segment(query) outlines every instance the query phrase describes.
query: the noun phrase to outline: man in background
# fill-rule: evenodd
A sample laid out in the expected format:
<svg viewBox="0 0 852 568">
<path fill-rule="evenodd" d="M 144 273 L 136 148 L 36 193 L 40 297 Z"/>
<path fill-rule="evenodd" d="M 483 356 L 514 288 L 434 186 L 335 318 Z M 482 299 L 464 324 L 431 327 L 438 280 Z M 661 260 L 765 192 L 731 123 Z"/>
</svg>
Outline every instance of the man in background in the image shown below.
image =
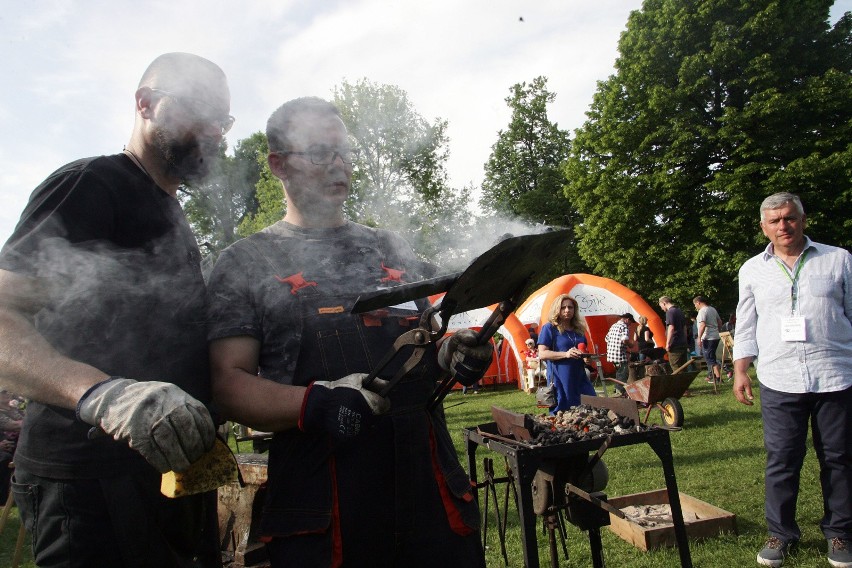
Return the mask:
<svg viewBox="0 0 852 568">
<path fill-rule="evenodd" d="M 605 337 L 607 348 L 607 360 L 616 367 L 616 379 L 622 382 L 627 382 L 629 375 L 629 360 L 628 349 L 633 346 L 635 342 L 631 339 L 630 328 L 630 324 L 635 323 L 634 316 L 628 312 L 619 317 L 617 321 L 612 324 Z M 617 388 L 620 392 L 624 392 L 623 388 L 619 384 Z"/>
<path fill-rule="evenodd" d="M 179 185 L 204 179 L 217 155 L 224 135 L 231 125 L 229 87 L 222 69 L 206 59 L 188 53 L 169 53 L 156 58 L 145 71 L 135 93 L 135 124 L 125 151 L 113 155 L 82 159 L 59 168 L 34 191 L 15 231 L 0 253 L 0 385 L 29 399 L 15 458 L 14 491 L 23 522 L 32 534 L 35 563 L 41 567 L 205 567 L 222 565 L 218 545 L 215 492 L 171 500 L 159 494 L 161 472 L 186 469 L 214 444 L 215 427 L 205 404 L 211 400 L 205 322 L 205 291 L 198 247 L 176 197 Z"/>
<path fill-rule="evenodd" d="M 696 319 L 698 328 L 697 335 L 708 370 L 707 382 L 719 382 L 721 378 L 721 368 L 716 358 L 717 349 L 721 338 L 719 334 L 722 321 L 716 309 L 708 304 L 705 297 L 698 295 L 693 300 L 694 307 L 698 310 Z"/>
<path fill-rule="evenodd" d="M 537 345 L 538 339 L 538 324 L 534 322 L 530 324 L 528 329 L 529 335 L 533 341 L 533 345 Z"/>
<path fill-rule="evenodd" d="M 852 568 L 852 351 L 852 255 L 844 249 L 817 243 L 805 236 L 806 216 L 800 199 L 792 193 L 777 193 L 766 198 L 760 206 L 760 227 L 770 242 L 764 251 L 748 260 L 739 270 L 739 298 L 736 315 L 737 333 L 734 348 L 734 394 L 739 402 L 752 406 L 753 395 L 748 368 L 756 360 L 767 460 L 765 476 L 766 493 L 765 510 L 769 538 L 757 556 L 757 564 L 779 568 L 802 536 L 795 516 L 809 423 L 819 464 L 824 511 L 820 526 L 828 542 L 828 562 L 835 568 Z"/>
<path fill-rule="evenodd" d="M 688 350 L 687 339 L 686 321 L 682 310 L 675 305 L 670 297 L 666 296 L 662 296 L 659 300 L 659 306 L 665 313 L 666 335 L 666 341 L 665 348 L 668 353 L 669 365 L 673 371 L 683 366 L 687 361 L 687 354 Z"/>
</svg>

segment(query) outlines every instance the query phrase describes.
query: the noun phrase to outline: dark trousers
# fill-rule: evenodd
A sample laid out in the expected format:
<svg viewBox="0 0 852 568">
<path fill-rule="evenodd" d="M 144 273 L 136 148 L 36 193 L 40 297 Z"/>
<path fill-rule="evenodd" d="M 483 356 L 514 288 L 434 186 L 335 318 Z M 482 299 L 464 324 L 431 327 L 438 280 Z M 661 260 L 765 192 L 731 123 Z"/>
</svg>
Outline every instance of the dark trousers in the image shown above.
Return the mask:
<svg viewBox="0 0 852 568">
<path fill-rule="evenodd" d="M 209 568 L 221 568 L 221 555 L 218 548 L 218 533 L 215 492 L 170 500 L 159 493 L 159 475 L 152 469 L 144 474 L 91 479 L 55 479 L 36 476 L 17 466 L 11 487 L 23 521 L 32 536 L 33 557 L 40 568 Z"/>
<path fill-rule="evenodd" d="M 12 461 L 13 456 L 10 453 L 0 450 L 0 506 L 4 505 L 7 501 L 10 488 L 10 483 L 12 472 L 12 470 L 9 466 Z"/>
<path fill-rule="evenodd" d="M 820 466 L 820 478 L 824 507 L 824 514 L 820 526 L 826 538 L 852 538 L 852 387 L 839 392 L 794 394 L 775 391 L 761 385 L 761 407 L 764 426 L 764 442 L 767 454 L 765 512 L 769 534 L 786 541 L 800 538 L 801 534 L 796 518 L 796 503 L 799 491 L 800 473 L 806 452 L 807 429 L 810 420 L 814 446 Z"/>
<path fill-rule="evenodd" d="M 681 346 L 679 347 L 672 347 L 668 352 L 669 360 L 669 364 L 672 370 L 673 371 L 677 369 L 686 363 L 687 359 L 687 346 Z"/>
</svg>

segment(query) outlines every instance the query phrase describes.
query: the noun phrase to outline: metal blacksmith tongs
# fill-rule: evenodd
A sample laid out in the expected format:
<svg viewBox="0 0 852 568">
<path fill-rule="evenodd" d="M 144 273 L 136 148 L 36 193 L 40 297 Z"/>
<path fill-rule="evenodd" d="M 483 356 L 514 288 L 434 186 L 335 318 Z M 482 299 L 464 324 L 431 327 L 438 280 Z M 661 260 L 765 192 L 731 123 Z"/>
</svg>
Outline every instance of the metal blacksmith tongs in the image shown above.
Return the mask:
<svg viewBox="0 0 852 568">
<path fill-rule="evenodd" d="M 449 321 L 448 317 L 438 331 L 432 331 L 431 320 L 437 308 L 429 307 L 421 316 L 419 325 L 415 328 L 402 334 L 397 338 L 392 347 L 372 371 L 365 380 L 364 385 L 368 386 L 387 365 L 404 349 L 410 347 L 412 351 L 407 360 L 379 393 L 382 397 L 386 397 L 396 384 L 421 361 L 429 345 L 439 340 L 445 334 Z"/>
<path fill-rule="evenodd" d="M 560 252 L 568 237 L 567 229 L 517 237 L 508 236 L 474 260 L 463 272 L 395 287 L 359 297 L 351 311 L 355 314 L 363 313 L 421 298 L 442 292 L 446 292 L 440 303 L 427 309 L 421 316 L 418 327 L 402 334 L 394 343 L 393 347 L 367 377 L 364 385 L 368 385 L 405 347 L 414 349 L 408 359 L 380 393 L 383 397 L 421 360 L 428 346 L 444 336 L 453 315 L 497 304 L 495 310 L 477 334 L 478 344 L 482 345 L 491 339 L 522 299 L 527 287 L 536 275 L 547 270 Z M 451 376 L 443 376 L 429 401 L 429 409 L 440 403 L 456 382 Z M 440 328 L 435 332 L 432 320 L 436 314 L 440 319 Z"/>
</svg>

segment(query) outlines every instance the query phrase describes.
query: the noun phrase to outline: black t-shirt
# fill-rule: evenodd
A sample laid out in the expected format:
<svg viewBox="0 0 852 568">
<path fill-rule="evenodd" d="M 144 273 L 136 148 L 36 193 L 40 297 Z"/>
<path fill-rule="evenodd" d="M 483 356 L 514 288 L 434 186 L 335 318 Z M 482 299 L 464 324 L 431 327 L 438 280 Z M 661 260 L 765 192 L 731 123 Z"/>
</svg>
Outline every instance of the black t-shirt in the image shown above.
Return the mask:
<svg viewBox="0 0 852 568">
<path fill-rule="evenodd" d="M 653 333 L 647 325 L 640 325 L 637 331 L 638 345 L 640 352 L 642 349 L 653 348 L 655 345 L 653 339 Z M 646 331 L 649 338 L 649 340 L 646 340 Z"/>
<path fill-rule="evenodd" d="M 205 294 L 198 248 L 178 202 L 162 190 L 123 154 L 79 160 L 57 170 L 34 191 L 11 238 L 0 252 L 0 268 L 35 278 L 50 285 L 50 301 L 35 317 L 36 328 L 60 353 L 109 373 L 139 380 L 171 381 L 205 403 L 211 399 L 206 345 Z M 29 405 L 15 461 L 35 474 L 57 477 L 88 477 L 139 466 L 144 462 L 139 454 L 106 436 L 90 441 L 87 436 L 90 426 L 76 420 L 74 411 L 35 403 Z"/>
<path fill-rule="evenodd" d="M 679 348 L 687 346 L 687 341 L 685 319 L 683 312 L 677 306 L 673 306 L 666 311 L 666 326 L 673 325 L 674 327 L 671 341 L 670 348 Z"/>
<path fill-rule="evenodd" d="M 305 312 L 325 313 L 330 319 L 336 313 L 349 314 L 352 304 L 361 294 L 433 276 L 436 268 L 417 259 L 407 242 L 394 233 L 349 222 L 340 227 L 325 229 L 306 229 L 281 221 L 230 246 L 221 253 L 209 281 L 209 340 L 242 335 L 252 336 L 262 342 L 259 362 L 265 378 L 292 385 L 297 360 L 316 346 L 314 340 L 307 341 L 303 336 Z M 333 380 L 351 372 L 370 372 L 370 368 L 345 369 L 335 370 L 342 361 L 330 355 L 328 380 Z M 386 343 L 370 346 L 377 349 L 379 359 L 391 347 L 395 336 Z M 408 310 L 396 310 L 400 316 L 420 313 L 412 302 Z M 358 315 L 345 317 L 358 321 Z"/>
</svg>

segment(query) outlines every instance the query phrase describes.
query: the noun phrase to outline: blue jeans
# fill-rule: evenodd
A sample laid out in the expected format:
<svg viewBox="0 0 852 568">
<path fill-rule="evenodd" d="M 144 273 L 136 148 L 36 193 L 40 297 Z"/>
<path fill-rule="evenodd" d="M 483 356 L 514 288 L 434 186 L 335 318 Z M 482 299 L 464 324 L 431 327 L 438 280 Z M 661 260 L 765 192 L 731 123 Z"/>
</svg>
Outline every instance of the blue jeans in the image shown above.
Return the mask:
<svg viewBox="0 0 852 568">
<path fill-rule="evenodd" d="M 769 534 L 786 541 L 799 539 L 801 534 L 796 518 L 796 503 L 799 491 L 800 473 L 806 452 L 807 429 L 810 420 L 814 446 L 820 466 L 820 480 L 825 511 L 820 525 L 826 538 L 852 538 L 852 387 L 839 392 L 794 394 L 775 391 L 761 385 L 761 408 L 764 427 L 764 442 L 767 455 L 765 512 Z"/>
<path fill-rule="evenodd" d="M 620 381 L 627 382 L 629 375 L 629 362 L 625 360 L 623 362 L 616 364 L 616 374 L 615 378 Z"/>
<path fill-rule="evenodd" d="M 708 369 L 711 370 L 714 365 L 718 365 L 716 358 L 716 353 L 720 340 L 718 339 L 704 339 L 701 344 L 702 346 L 702 350 Z"/>
</svg>

